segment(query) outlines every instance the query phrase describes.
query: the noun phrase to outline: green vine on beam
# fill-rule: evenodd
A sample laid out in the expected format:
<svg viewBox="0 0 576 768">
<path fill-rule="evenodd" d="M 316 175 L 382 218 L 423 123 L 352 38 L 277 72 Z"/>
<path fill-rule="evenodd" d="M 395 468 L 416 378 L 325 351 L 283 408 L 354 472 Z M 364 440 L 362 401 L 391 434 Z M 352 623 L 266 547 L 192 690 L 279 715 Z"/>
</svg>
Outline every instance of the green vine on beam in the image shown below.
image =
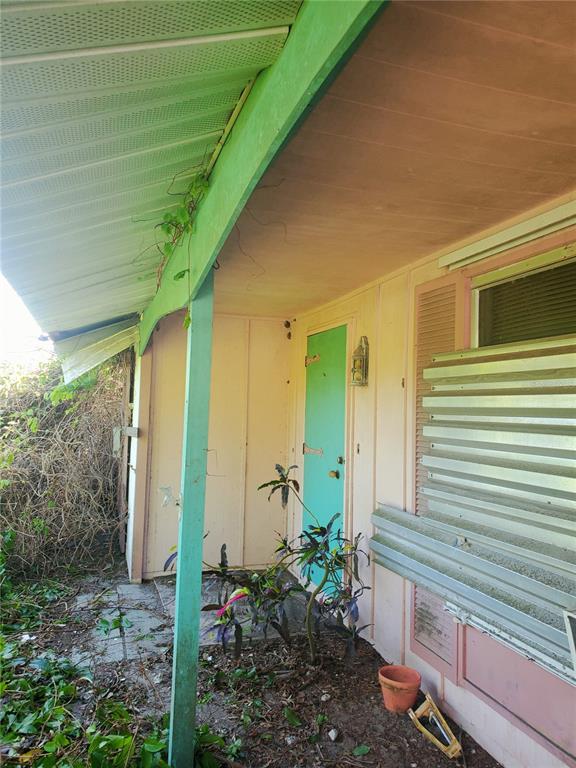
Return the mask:
<svg viewBox="0 0 576 768">
<path fill-rule="evenodd" d="M 209 183 L 205 175 L 201 174 L 194 178 L 187 189 L 183 194 L 182 202 L 175 208 L 165 213 L 161 223 L 156 225 L 165 236 L 164 241 L 157 244 L 162 256 L 162 261 L 159 267 L 159 277 L 165 265 L 176 249 L 182 242 L 185 236 L 193 234 L 196 214 L 200 203 L 207 191 Z M 173 280 L 180 280 L 186 277 L 189 282 L 190 270 L 190 262 L 188 268 L 177 272 L 174 276 Z M 183 327 L 188 328 L 190 324 L 190 317 L 189 308 L 187 308 Z M 188 253 L 188 263 L 190 260 L 190 253 Z"/>
</svg>

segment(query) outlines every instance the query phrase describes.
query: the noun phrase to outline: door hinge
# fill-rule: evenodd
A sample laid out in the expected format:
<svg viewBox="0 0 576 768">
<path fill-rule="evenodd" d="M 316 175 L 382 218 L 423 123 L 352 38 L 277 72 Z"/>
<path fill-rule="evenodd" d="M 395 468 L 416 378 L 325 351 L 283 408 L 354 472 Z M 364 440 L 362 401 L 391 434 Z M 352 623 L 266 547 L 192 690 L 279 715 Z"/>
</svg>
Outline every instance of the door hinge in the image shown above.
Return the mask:
<svg viewBox="0 0 576 768">
<path fill-rule="evenodd" d="M 309 447 L 304 441 L 302 448 L 302 450 L 303 454 L 324 456 L 323 455 L 323 450 L 324 449 L 320 448 L 317 449 Z"/>
<path fill-rule="evenodd" d="M 316 355 L 309 356 L 305 356 L 305 367 L 307 367 L 313 363 L 317 362 L 321 359 L 319 354 L 314 354 Z"/>
</svg>

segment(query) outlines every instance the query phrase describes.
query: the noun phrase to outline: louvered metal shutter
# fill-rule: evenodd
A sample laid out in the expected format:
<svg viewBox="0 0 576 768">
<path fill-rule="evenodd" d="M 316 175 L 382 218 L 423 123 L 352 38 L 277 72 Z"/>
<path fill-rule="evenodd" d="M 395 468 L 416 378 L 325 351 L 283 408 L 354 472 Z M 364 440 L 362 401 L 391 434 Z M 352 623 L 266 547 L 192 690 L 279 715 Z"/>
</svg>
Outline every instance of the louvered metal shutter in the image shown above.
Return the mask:
<svg viewBox="0 0 576 768">
<path fill-rule="evenodd" d="M 429 417 L 423 407 L 423 398 L 431 393 L 431 384 L 423 378 L 423 372 L 431 363 L 435 354 L 454 351 L 455 347 L 456 299 L 456 289 L 454 283 L 418 294 L 416 305 L 416 399 L 415 410 L 416 418 L 415 455 L 416 477 L 416 512 L 419 513 L 425 510 L 426 499 L 418 492 L 427 471 L 422 465 L 422 456 L 429 451 L 429 439 L 423 434 L 423 428 Z"/>
<path fill-rule="evenodd" d="M 423 431 L 429 417 L 423 407 L 423 399 L 432 392 L 431 384 L 424 379 L 423 372 L 432 362 L 434 354 L 455 350 L 456 302 L 456 286 L 452 283 L 418 294 L 416 304 L 416 431 L 415 442 L 416 492 L 415 505 L 417 514 L 426 513 L 428 499 L 420 490 L 428 471 L 422 462 L 430 447 L 430 441 Z M 444 609 L 444 601 L 425 588 L 415 585 L 413 599 L 413 622 L 412 631 L 414 640 L 449 667 L 453 667 L 455 650 L 452 618 Z"/>
<path fill-rule="evenodd" d="M 479 346 L 494 345 L 525 340 L 558 336 L 576 332 L 576 261 L 559 266 L 522 276 L 515 279 L 482 289 L 479 293 Z"/>
</svg>

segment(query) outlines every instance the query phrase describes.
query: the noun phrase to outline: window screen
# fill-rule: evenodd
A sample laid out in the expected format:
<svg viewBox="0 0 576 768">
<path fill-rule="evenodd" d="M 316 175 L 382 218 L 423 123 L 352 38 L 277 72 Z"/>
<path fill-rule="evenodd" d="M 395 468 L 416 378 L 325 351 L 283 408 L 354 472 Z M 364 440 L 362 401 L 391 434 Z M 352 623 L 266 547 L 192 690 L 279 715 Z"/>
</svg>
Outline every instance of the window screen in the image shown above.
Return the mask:
<svg viewBox="0 0 576 768">
<path fill-rule="evenodd" d="M 479 346 L 487 346 L 576 333 L 576 261 L 546 270 L 522 276 L 510 281 L 482 289 L 479 293 Z"/>
</svg>

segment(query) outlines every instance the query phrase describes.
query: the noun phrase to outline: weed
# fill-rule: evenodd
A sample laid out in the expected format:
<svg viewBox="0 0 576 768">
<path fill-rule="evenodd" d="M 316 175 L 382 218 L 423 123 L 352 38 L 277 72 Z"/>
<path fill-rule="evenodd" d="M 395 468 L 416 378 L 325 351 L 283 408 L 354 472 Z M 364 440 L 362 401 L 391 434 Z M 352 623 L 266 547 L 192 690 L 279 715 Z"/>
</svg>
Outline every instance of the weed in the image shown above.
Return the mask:
<svg viewBox="0 0 576 768">
<path fill-rule="evenodd" d="M 203 705 L 208 704 L 214 698 L 214 694 L 212 691 L 208 691 L 198 697 L 198 704 Z"/>
<path fill-rule="evenodd" d="M 35 768 L 167 768 L 168 716 L 153 723 L 138 722 L 126 704 L 109 697 L 109 692 L 102 692 L 99 700 L 89 672 L 50 650 L 40 650 L 35 647 L 35 637 L 22 631 L 41 627 L 50 606 L 69 592 L 68 588 L 55 582 L 14 585 L 5 575 L 0 558 L 0 576 L 3 592 L 3 613 L 10 618 L 3 625 L 0 640 L 0 740 L 3 758 Z M 194 768 L 218 768 L 221 763 L 216 754 L 233 756 L 239 754 L 242 742 L 237 741 L 227 744 L 222 737 L 202 725 L 198 730 Z M 93 714 L 86 722 L 78 714 L 78 704 L 88 696 L 96 700 Z M 110 621 L 101 618 L 103 632 L 131 625 L 122 615 Z M 238 680 L 255 680 L 256 670 L 252 668 L 239 675 Z"/>
<path fill-rule="evenodd" d="M 126 629 L 132 627 L 133 623 L 122 614 L 119 615 L 110 620 L 102 617 L 99 618 L 96 625 L 96 630 L 101 634 L 107 637 L 112 631 L 117 629 L 120 630 Z"/>
<path fill-rule="evenodd" d="M 291 708 L 287 706 L 283 708 L 283 715 L 287 721 L 291 726 L 298 727 L 302 725 L 302 722 L 295 711 Z"/>
</svg>

